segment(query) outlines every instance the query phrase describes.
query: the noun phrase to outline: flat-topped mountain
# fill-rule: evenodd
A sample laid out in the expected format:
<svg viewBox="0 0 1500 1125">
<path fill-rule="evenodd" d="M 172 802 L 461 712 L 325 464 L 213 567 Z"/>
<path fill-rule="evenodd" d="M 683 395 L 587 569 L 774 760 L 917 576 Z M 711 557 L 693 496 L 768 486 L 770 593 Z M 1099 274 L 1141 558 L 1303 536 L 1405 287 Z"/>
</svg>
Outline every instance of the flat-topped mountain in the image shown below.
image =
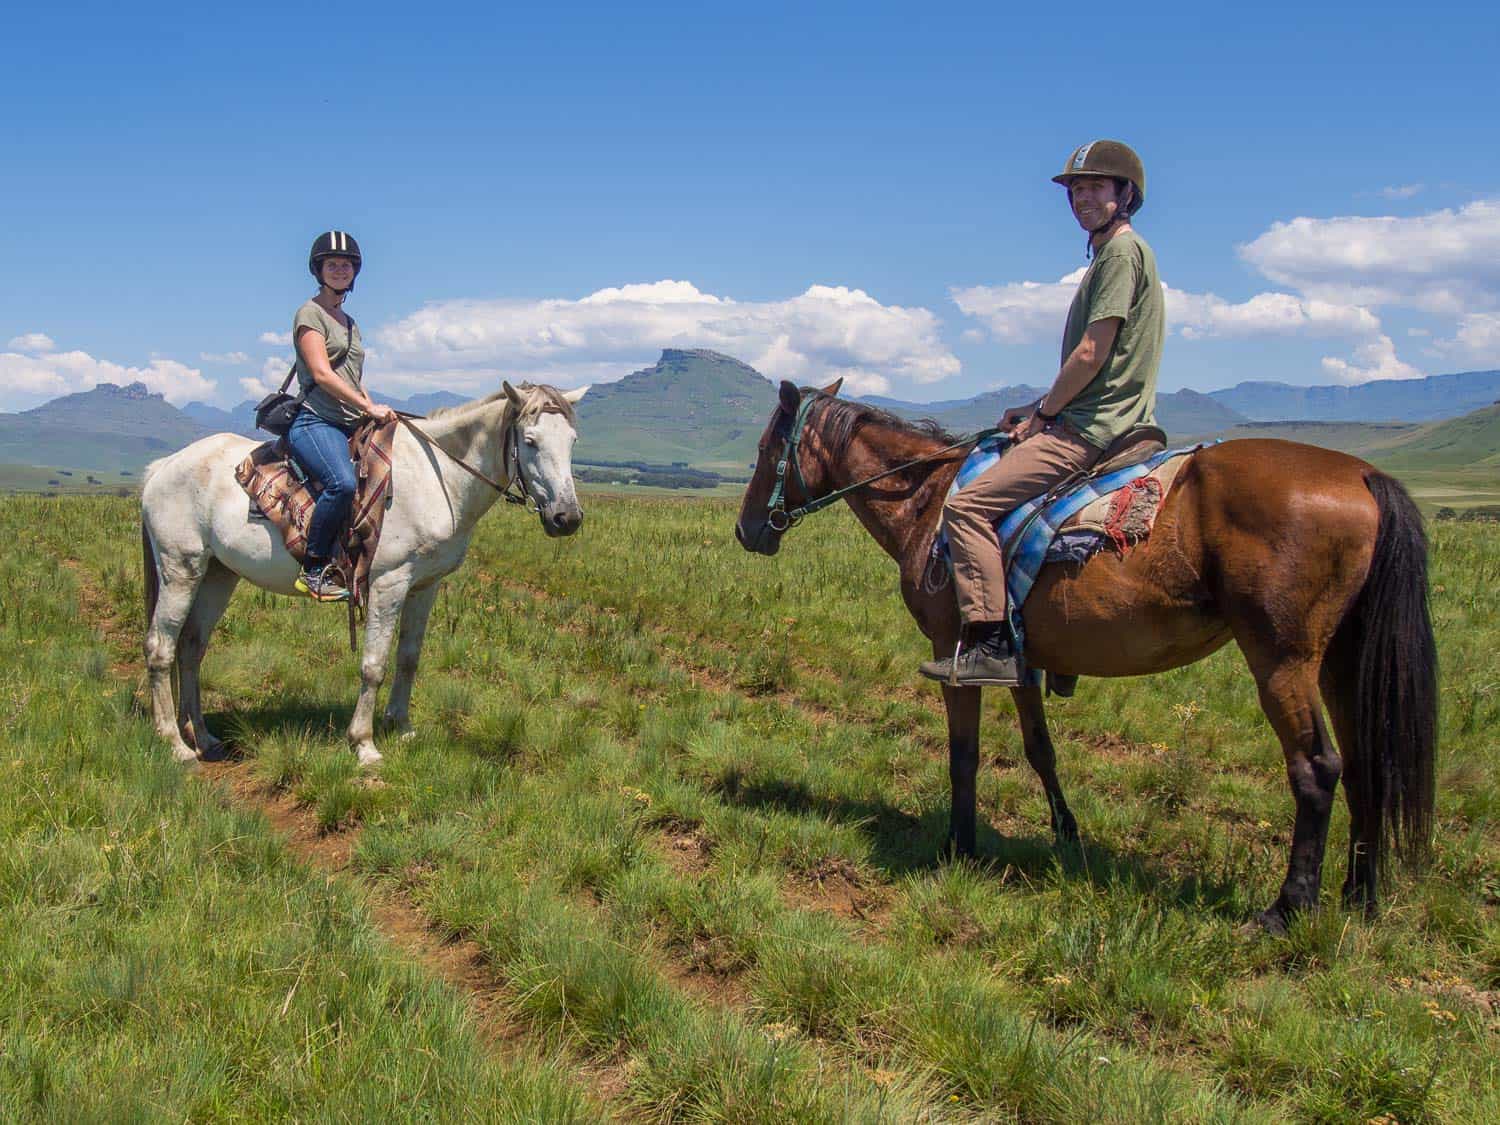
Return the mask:
<svg viewBox="0 0 1500 1125">
<path fill-rule="evenodd" d="M 73 468 L 113 473 L 137 469 L 147 462 L 183 446 L 210 432 L 138 382 L 124 387 L 103 382 L 89 391 L 67 395 L 18 414 L 0 414 L 0 463 Z"/>
<path fill-rule="evenodd" d="M 768 379 L 741 361 L 707 349 L 665 349 L 656 365 L 632 373 L 617 382 L 594 385 L 579 405 L 580 433 L 575 460 L 640 460 L 658 463 L 686 462 L 702 467 L 741 471 L 754 460 L 757 441 L 774 402 L 775 389 Z"/>
</svg>

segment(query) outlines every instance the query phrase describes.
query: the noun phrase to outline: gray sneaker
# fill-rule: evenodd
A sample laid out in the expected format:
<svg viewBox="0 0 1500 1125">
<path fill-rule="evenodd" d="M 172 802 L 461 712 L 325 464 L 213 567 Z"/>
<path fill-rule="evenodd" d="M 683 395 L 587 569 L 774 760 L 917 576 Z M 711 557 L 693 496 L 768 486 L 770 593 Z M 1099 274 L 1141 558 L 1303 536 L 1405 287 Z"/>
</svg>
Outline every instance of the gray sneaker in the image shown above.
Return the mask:
<svg viewBox="0 0 1500 1125">
<path fill-rule="evenodd" d="M 954 657 L 924 662 L 919 668 L 920 674 L 928 678 L 957 686 L 1020 686 L 1024 670 L 1024 661 L 1013 651 L 1006 629 L 998 628 L 986 637 L 960 649 L 956 658 L 957 670 Z"/>
<path fill-rule="evenodd" d="M 318 602 L 340 602 L 349 600 L 350 592 L 343 584 L 336 569 L 326 566 L 315 569 L 303 569 L 295 583 L 295 588 Z"/>
</svg>

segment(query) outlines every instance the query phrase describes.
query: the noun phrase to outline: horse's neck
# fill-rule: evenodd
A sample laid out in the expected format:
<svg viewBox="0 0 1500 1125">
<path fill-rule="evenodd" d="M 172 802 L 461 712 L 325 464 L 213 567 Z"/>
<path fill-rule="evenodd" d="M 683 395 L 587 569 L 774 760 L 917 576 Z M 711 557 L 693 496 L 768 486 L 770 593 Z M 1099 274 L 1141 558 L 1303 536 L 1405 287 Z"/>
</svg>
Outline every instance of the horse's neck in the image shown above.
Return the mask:
<svg viewBox="0 0 1500 1125">
<path fill-rule="evenodd" d="M 856 517 L 877 542 L 904 569 L 915 560 L 912 552 L 925 550 L 940 515 L 942 502 L 962 460 L 961 450 L 890 476 L 845 497 Z M 843 488 L 939 450 L 944 443 L 869 426 L 855 436 L 842 463 L 828 467 L 833 489 Z"/>
<path fill-rule="evenodd" d="M 438 471 L 460 527 L 472 526 L 496 501 L 499 495 L 492 486 L 465 471 L 455 460 L 461 460 L 501 484 L 508 484 L 508 474 L 502 439 L 508 411 L 512 409 L 504 399 L 497 399 L 480 407 L 422 421 L 420 425 L 450 459 L 439 456 Z"/>
</svg>

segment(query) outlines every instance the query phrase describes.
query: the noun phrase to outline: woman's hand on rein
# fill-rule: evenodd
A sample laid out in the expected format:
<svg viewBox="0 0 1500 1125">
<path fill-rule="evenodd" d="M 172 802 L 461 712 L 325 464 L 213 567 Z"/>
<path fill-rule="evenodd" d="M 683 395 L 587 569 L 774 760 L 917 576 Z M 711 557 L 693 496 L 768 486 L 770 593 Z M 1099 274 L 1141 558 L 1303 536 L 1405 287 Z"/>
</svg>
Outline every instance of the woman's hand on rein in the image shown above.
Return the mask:
<svg viewBox="0 0 1500 1125">
<path fill-rule="evenodd" d="M 368 415 L 379 425 L 384 425 L 396 420 L 397 416 L 396 411 L 390 405 L 374 403 L 372 402 L 367 411 Z"/>
</svg>

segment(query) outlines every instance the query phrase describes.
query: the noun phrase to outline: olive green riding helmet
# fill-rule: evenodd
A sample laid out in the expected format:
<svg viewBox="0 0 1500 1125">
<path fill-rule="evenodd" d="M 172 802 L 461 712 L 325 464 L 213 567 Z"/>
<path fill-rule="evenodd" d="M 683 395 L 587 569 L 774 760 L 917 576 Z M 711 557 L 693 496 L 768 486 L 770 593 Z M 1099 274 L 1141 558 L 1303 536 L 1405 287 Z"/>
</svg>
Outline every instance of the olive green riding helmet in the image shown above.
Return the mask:
<svg viewBox="0 0 1500 1125">
<path fill-rule="evenodd" d="M 1135 187 L 1134 197 L 1126 210 L 1128 215 L 1133 215 L 1144 202 L 1146 191 L 1144 166 L 1136 152 L 1124 143 L 1112 140 L 1096 140 L 1080 146 L 1069 157 L 1062 172 L 1052 178 L 1053 182 L 1067 187 L 1074 177 L 1085 175 L 1095 175 L 1127 180 Z"/>
</svg>

